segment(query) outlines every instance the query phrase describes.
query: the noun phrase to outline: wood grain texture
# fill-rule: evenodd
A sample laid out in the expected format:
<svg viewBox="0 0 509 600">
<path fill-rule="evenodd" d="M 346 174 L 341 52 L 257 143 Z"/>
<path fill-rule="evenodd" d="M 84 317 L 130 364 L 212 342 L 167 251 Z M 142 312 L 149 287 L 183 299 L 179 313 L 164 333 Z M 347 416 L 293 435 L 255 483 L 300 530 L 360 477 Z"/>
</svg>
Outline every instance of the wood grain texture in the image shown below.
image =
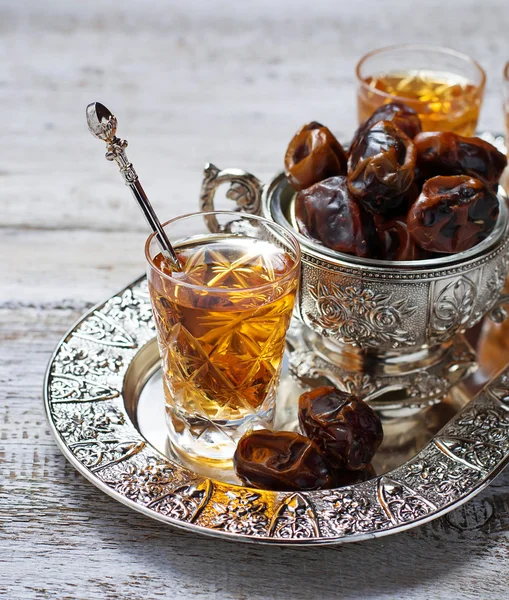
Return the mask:
<svg viewBox="0 0 509 600">
<path fill-rule="evenodd" d="M 291 2 L 204 0 L 191 3 L 124 0 L 121 4 L 93 0 L 77 3 L 0 0 L 0 197 L 0 573 L 0 597 L 10 600 L 154 598 L 210 599 L 427 598 L 503 599 L 509 597 L 509 472 L 504 473 L 483 494 L 445 518 L 400 535 L 342 547 L 298 549 L 243 545 L 181 533 L 133 512 L 100 493 L 64 460 L 50 435 L 43 414 L 41 387 L 47 362 L 59 338 L 84 309 L 114 293 L 142 272 L 145 226 L 113 166 L 102 159 L 103 147 L 85 131 L 84 108 L 89 101 L 102 100 L 120 117 L 119 134 L 130 141 L 129 153 L 159 213 L 164 217 L 195 210 L 203 165 L 211 160 L 221 167 L 238 166 L 266 179 L 279 168 L 288 137 L 306 120 L 321 119 L 346 140 L 355 127 L 354 66 L 361 53 L 383 44 L 414 40 L 442 43 L 475 55 L 489 73 L 481 127 L 501 130 L 500 72 L 509 55 L 508 2 L 467 0 L 414 2 L 364 0 L 356 3 L 295 0 Z"/>
</svg>

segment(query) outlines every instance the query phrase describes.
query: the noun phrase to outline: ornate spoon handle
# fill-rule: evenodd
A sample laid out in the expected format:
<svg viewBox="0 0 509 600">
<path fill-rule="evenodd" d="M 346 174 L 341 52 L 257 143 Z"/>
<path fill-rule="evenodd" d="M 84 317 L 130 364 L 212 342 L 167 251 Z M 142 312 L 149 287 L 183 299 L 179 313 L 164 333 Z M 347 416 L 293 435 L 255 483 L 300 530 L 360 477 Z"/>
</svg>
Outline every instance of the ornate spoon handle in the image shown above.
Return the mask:
<svg viewBox="0 0 509 600">
<path fill-rule="evenodd" d="M 139 180 L 133 165 L 128 160 L 125 149 L 128 145 L 127 141 L 119 139 L 116 135 L 117 125 L 117 118 L 101 103 L 96 102 L 88 105 L 86 111 L 88 127 L 91 133 L 97 138 L 107 142 L 107 151 L 105 156 L 107 160 L 116 162 L 126 184 L 130 189 L 151 228 L 156 234 L 163 255 L 170 265 L 172 269 L 181 271 L 182 267 L 176 254 Z"/>
</svg>

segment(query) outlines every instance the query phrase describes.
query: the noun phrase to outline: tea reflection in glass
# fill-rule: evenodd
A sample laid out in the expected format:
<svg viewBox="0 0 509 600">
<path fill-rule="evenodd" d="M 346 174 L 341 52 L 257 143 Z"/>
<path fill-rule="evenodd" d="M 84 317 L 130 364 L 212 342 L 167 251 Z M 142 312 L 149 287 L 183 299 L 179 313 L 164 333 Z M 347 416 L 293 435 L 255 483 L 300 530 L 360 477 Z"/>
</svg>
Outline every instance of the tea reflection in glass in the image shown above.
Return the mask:
<svg viewBox="0 0 509 600">
<path fill-rule="evenodd" d="M 367 119 L 379 106 L 394 101 L 403 102 L 415 110 L 420 117 L 424 131 L 453 131 L 459 134 L 469 136 L 474 135 L 480 111 L 485 81 L 484 71 L 476 62 L 467 56 L 450 49 L 435 46 L 415 44 L 386 47 L 368 54 L 361 59 L 357 66 L 356 72 L 358 80 L 358 118 L 360 123 Z"/>
<path fill-rule="evenodd" d="M 232 457 L 238 438 L 248 429 L 270 426 L 273 416 L 276 391 L 282 364 L 286 333 L 292 314 L 298 281 L 300 255 L 297 241 L 281 227 L 263 219 L 234 213 L 216 213 L 216 218 L 226 225 L 229 233 L 209 233 L 202 213 L 175 219 L 164 227 L 174 244 L 183 268 L 183 273 L 174 273 L 168 268 L 153 239 L 147 242 L 149 286 L 162 360 L 169 438 L 174 448 L 189 457 L 226 464 Z M 182 239 L 182 231 L 188 234 Z"/>
</svg>

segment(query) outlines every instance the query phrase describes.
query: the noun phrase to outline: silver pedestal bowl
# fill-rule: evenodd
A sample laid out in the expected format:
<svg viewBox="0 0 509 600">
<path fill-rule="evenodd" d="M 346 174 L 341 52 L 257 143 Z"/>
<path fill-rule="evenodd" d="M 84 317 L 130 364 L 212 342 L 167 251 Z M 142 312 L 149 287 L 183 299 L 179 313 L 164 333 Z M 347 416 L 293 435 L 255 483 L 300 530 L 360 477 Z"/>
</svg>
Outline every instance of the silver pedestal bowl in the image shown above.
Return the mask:
<svg viewBox="0 0 509 600">
<path fill-rule="evenodd" d="M 465 252 L 422 261 L 385 261 L 359 258 L 334 251 L 300 234 L 295 226 L 294 215 L 295 193 L 282 172 L 265 186 L 253 175 L 237 169 L 220 170 L 210 163 L 205 170 L 200 199 L 202 212 L 214 210 L 214 195 L 220 184 L 230 184 L 226 196 L 236 202 L 238 210 L 262 215 L 292 230 L 300 242 L 302 251 L 302 274 L 295 321 L 289 332 L 290 368 L 302 379 L 314 380 L 324 378 L 387 409 L 418 408 L 440 400 L 452 386 L 475 368 L 475 354 L 462 334 L 489 313 L 500 321 L 505 315 L 502 305 L 508 300 L 502 293 L 509 268 L 509 226 L 507 205 L 501 188 L 499 217 L 494 231 L 482 242 Z M 210 230 L 217 230 L 217 221 L 208 222 Z"/>
</svg>

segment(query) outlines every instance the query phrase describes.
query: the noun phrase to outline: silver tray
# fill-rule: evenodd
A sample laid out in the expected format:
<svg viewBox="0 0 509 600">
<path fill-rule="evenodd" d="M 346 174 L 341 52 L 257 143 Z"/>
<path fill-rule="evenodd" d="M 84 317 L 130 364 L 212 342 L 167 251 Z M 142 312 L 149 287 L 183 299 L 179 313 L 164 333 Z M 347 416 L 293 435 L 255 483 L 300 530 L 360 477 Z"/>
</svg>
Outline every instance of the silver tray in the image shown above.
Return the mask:
<svg viewBox="0 0 509 600">
<path fill-rule="evenodd" d="M 284 544 L 329 544 L 355 541 L 396 533 L 437 518 L 464 503 L 487 486 L 509 461 L 509 369 L 474 396 L 465 385 L 456 386 L 445 401 L 422 412 L 386 422 L 386 439 L 377 457 L 377 476 L 366 482 L 330 490 L 303 492 L 269 492 L 237 486 L 229 473 L 205 473 L 199 466 L 189 467 L 167 456 L 165 445 L 162 390 L 157 383 L 159 361 L 146 279 L 142 277 L 82 317 L 62 339 L 51 358 L 44 384 L 44 402 L 50 428 L 64 455 L 77 470 L 101 490 L 129 507 L 171 525 L 200 533 L 242 541 Z M 283 426 L 292 427 L 297 381 L 287 372 L 282 379 L 278 401 L 278 418 Z"/>
</svg>

